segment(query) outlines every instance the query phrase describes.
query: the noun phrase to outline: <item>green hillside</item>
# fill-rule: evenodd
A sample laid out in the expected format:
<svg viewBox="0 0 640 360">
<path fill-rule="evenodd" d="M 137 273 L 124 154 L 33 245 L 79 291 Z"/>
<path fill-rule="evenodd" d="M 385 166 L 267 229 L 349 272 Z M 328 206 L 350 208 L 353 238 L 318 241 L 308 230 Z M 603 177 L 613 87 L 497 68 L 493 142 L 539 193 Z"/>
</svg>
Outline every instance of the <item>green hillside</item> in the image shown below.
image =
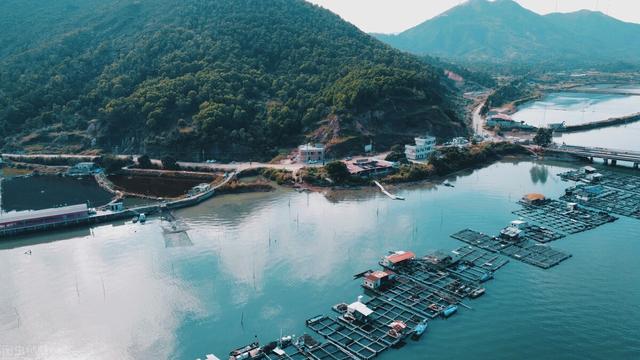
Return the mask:
<svg viewBox="0 0 640 360">
<path fill-rule="evenodd" d="M 0 23 L 10 30 L 0 35 L 4 50 L 0 54 L 0 145 L 6 150 L 52 151 L 84 151 L 97 148 L 109 151 L 167 153 L 193 158 L 202 155 L 227 159 L 269 158 L 280 148 L 297 145 L 311 135 L 313 139 L 336 143 L 357 137 L 430 131 L 440 135 L 461 134 L 465 129 L 453 111 L 447 90 L 440 84 L 442 75 L 418 59 L 391 49 L 330 12 L 300 0 L 198 0 L 100 1 L 33 1 L 29 7 L 16 0 L 0 4 Z"/>
</svg>

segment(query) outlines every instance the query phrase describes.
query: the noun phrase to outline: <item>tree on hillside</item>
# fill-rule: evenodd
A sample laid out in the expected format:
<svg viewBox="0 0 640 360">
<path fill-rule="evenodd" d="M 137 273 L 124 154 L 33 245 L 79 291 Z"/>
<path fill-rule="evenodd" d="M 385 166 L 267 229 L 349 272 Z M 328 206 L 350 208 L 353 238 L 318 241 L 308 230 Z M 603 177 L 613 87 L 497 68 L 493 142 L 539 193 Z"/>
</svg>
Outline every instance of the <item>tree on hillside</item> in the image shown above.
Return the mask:
<svg viewBox="0 0 640 360">
<path fill-rule="evenodd" d="M 169 155 L 165 155 L 161 160 L 163 169 L 168 170 L 178 170 L 181 168 L 180 167 L 177 163 L 177 161 L 174 156 Z"/>
<path fill-rule="evenodd" d="M 551 129 L 543 128 L 539 128 L 533 140 L 535 144 L 539 145 L 544 147 L 550 145 L 552 142 L 552 136 L 553 132 Z"/>
<path fill-rule="evenodd" d="M 139 168 L 146 169 L 154 168 L 153 167 L 153 165 L 149 156 L 145 154 L 137 158 L 137 161 Z"/>
<path fill-rule="evenodd" d="M 325 165 L 325 169 L 329 177 L 336 183 L 342 183 L 349 179 L 350 175 L 346 164 L 340 161 L 334 161 Z"/>
</svg>

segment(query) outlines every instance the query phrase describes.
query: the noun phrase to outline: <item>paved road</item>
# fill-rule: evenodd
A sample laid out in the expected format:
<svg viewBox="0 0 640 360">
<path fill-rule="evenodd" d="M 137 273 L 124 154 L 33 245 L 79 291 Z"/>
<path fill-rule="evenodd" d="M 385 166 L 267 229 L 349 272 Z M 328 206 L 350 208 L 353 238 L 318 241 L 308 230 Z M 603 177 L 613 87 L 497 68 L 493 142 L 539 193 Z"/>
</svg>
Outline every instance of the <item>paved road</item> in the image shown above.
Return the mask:
<svg viewBox="0 0 640 360">
<path fill-rule="evenodd" d="M 178 162 L 178 165 L 185 167 L 201 167 L 212 169 L 212 170 L 219 169 L 223 171 L 235 171 L 239 172 L 245 170 L 260 168 L 268 168 L 281 169 L 296 172 L 304 167 L 317 166 L 321 166 L 321 164 L 301 164 L 297 163 L 291 164 L 276 164 L 256 162 L 240 162 L 229 164 L 194 162 Z M 87 155 L 65 154 L 18 154 L 4 153 L 3 157 L 16 159 L 23 158 L 56 158 L 80 160 L 88 160 L 98 156 Z M 138 155 L 116 155 L 117 158 L 125 159 L 131 156 L 137 161 Z M 158 159 L 152 159 L 152 163 L 160 165 L 161 161 Z"/>
</svg>

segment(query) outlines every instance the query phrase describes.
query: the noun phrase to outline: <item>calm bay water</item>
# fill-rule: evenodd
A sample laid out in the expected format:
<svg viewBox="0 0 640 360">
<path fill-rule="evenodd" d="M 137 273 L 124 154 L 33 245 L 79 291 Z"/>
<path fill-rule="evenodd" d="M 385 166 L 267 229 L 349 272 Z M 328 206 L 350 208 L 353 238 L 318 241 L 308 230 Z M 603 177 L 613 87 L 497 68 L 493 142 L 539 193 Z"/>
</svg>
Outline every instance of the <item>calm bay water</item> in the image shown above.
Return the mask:
<svg viewBox="0 0 640 360">
<path fill-rule="evenodd" d="M 518 207 L 515 201 L 524 193 L 535 191 L 557 198 L 568 185 L 555 176 L 569 165 L 525 162 L 503 162 L 451 179 L 456 188 L 421 185 L 396 190 L 408 200 L 395 202 L 372 191 L 343 193 L 340 201 L 332 202 L 320 194 L 302 194 L 285 190 L 264 194 L 248 194 L 216 197 L 196 207 L 175 213 L 188 228 L 189 241 L 178 241 L 163 234 L 162 221 L 152 218 L 146 225 L 122 223 L 0 242 L 0 343 L 5 349 L 30 351 L 31 358 L 64 359 L 122 359 L 145 358 L 194 359 L 212 351 L 223 359 L 229 350 L 252 341 L 255 335 L 263 342 L 274 340 L 281 332 L 302 335 L 304 319 L 327 312 L 334 303 L 353 300 L 361 292 L 358 281 L 351 280 L 353 274 L 373 267 L 388 250 L 411 249 L 421 254 L 438 249 L 450 250 L 463 244 L 449 238 L 449 234 L 466 227 L 494 233 L 514 217 L 509 213 Z M 617 222 L 554 242 L 553 246 L 573 253 L 573 258 L 548 271 L 512 261 L 488 285 L 485 297 L 470 302 L 474 310 L 463 310 L 449 320 L 432 321 L 428 334 L 419 342 L 385 353 L 380 359 L 640 359 L 640 268 L 636 265 L 640 247 L 640 221 L 624 218 Z"/>
<path fill-rule="evenodd" d="M 524 105 L 513 115 L 514 119 L 536 126 L 544 126 L 550 123 L 559 123 L 564 121 L 569 125 L 602 120 L 614 117 L 624 116 L 640 112 L 640 96 L 634 96 L 619 94 L 597 94 L 574 92 L 563 92 L 561 93 L 550 93 L 541 100 Z M 557 143 L 565 143 L 569 145 L 590 146 L 640 151 L 640 121 L 627 125 L 597 129 L 588 131 L 564 134 L 553 139 Z M 634 86 L 613 86 L 604 84 L 605 85 L 596 85 L 588 88 L 601 89 L 610 88 L 612 92 L 621 91 L 640 94 L 640 87 Z"/>
</svg>

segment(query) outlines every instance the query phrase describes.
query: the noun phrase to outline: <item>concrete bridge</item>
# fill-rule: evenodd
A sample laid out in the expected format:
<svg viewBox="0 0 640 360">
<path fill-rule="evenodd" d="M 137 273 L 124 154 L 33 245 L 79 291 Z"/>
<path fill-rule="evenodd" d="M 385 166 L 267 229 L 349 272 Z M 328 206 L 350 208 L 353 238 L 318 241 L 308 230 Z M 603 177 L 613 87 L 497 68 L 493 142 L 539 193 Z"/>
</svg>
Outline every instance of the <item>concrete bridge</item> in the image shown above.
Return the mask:
<svg viewBox="0 0 640 360">
<path fill-rule="evenodd" d="M 545 151 L 552 152 L 569 154 L 570 155 L 592 161 L 595 159 L 603 159 L 605 164 L 616 165 L 618 161 L 623 161 L 633 163 L 634 168 L 638 168 L 640 163 L 640 152 L 636 151 L 612 149 L 593 147 L 572 146 L 566 145 L 560 145 L 547 148 Z"/>
</svg>

